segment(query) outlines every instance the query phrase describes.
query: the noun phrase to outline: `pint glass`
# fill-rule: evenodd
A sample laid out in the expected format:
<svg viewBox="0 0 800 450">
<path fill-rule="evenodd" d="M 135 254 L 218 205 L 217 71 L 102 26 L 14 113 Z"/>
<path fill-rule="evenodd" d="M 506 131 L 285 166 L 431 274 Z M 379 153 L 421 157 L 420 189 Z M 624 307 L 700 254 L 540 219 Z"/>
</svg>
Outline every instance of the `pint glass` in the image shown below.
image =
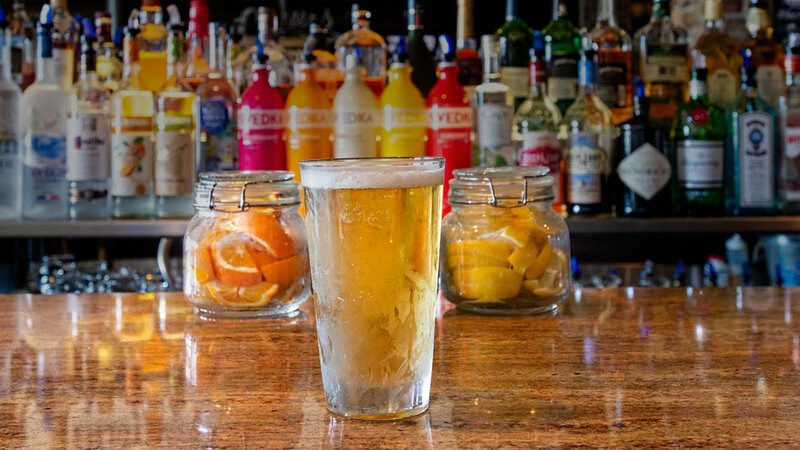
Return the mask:
<svg viewBox="0 0 800 450">
<path fill-rule="evenodd" d="M 367 419 L 395 419 L 419 414 L 428 407 L 433 352 L 444 159 L 421 157 L 323 160 L 301 162 L 315 309 L 322 378 L 328 407 L 334 413 L 349 417 Z"/>
</svg>

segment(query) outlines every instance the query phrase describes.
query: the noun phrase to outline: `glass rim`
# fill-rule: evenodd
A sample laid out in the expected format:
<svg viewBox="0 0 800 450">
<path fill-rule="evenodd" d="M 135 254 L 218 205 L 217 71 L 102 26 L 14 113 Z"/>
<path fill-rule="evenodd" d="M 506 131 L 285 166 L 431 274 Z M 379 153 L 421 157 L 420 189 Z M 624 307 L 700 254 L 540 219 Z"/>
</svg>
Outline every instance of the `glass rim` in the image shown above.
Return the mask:
<svg viewBox="0 0 800 450">
<path fill-rule="evenodd" d="M 440 186 L 444 184 L 445 159 L 440 157 L 378 157 L 374 158 L 352 158 L 309 160 L 300 162 L 300 174 L 304 188 L 321 189 L 384 189 L 407 188 L 427 186 Z"/>
<path fill-rule="evenodd" d="M 441 157 L 427 156 L 420 156 L 416 157 L 380 157 L 346 158 L 313 159 L 300 162 L 300 168 L 310 170 L 340 170 L 344 168 L 364 169 L 407 168 L 420 168 L 418 167 L 433 169 L 444 168 L 445 158 Z"/>
</svg>

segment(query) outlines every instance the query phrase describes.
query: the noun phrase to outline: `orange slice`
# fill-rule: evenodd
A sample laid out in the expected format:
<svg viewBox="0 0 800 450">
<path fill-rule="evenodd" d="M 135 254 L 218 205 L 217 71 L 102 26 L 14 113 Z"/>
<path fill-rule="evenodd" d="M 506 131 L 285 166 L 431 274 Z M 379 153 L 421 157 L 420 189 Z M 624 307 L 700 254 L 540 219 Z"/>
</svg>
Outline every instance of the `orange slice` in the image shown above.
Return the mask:
<svg viewBox="0 0 800 450">
<path fill-rule="evenodd" d="M 251 240 L 246 244 L 247 250 L 254 262 L 257 267 L 261 267 L 270 264 L 274 263 L 276 259 L 266 248 L 252 240 Z"/>
<path fill-rule="evenodd" d="M 249 235 L 257 242 L 269 250 L 275 258 L 280 260 L 288 258 L 292 256 L 297 252 L 292 238 L 282 227 L 278 219 L 269 213 L 261 212 L 252 212 L 238 215 L 236 221 L 239 230 Z"/>
<path fill-rule="evenodd" d="M 289 286 L 300 276 L 301 270 L 300 256 L 296 255 L 289 258 L 275 262 L 271 264 L 260 266 L 264 279 L 268 282 L 273 283 L 284 289 Z"/>
<path fill-rule="evenodd" d="M 229 305 L 238 303 L 238 288 L 221 283 L 218 279 L 205 284 L 208 292 L 214 300 L 223 305 L 229 306 Z"/>
<path fill-rule="evenodd" d="M 219 281 L 230 286 L 243 287 L 255 285 L 262 281 L 261 274 L 247 249 L 249 240 L 248 236 L 240 234 L 230 234 L 218 239 L 213 245 L 213 260 L 215 272 Z"/>
<path fill-rule="evenodd" d="M 279 289 L 278 285 L 267 282 L 261 282 L 261 283 L 248 287 L 242 287 L 238 289 L 238 297 L 236 302 L 228 304 L 226 306 L 245 307 L 249 308 L 260 307 L 267 305 L 272 300 Z"/>
<path fill-rule="evenodd" d="M 201 245 L 192 252 L 190 252 L 190 266 L 194 268 L 195 280 L 199 283 L 204 283 L 215 279 L 215 275 L 211 258 L 208 248 Z"/>
</svg>

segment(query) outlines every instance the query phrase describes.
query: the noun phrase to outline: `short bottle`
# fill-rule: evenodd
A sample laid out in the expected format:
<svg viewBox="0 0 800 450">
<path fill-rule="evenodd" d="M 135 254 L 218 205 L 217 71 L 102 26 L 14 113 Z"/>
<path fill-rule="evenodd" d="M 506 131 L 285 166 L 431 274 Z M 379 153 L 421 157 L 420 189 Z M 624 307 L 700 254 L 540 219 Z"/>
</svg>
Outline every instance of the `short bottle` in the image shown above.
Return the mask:
<svg viewBox="0 0 800 450">
<path fill-rule="evenodd" d="M 424 156 L 426 151 L 425 144 L 427 128 L 427 112 L 424 98 L 413 82 L 411 76 L 414 70 L 407 62 L 408 56 L 405 52 L 404 40 L 401 40 L 396 47 L 389 73 L 389 83 L 381 95 L 380 106 L 382 113 L 380 155 L 384 157 L 403 157 Z"/>
<path fill-rule="evenodd" d="M 238 137 L 240 170 L 286 170 L 286 158 L 283 138 L 285 125 L 284 105 L 280 92 L 269 84 L 270 71 L 268 67 L 269 57 L 260 51 L 254 54 L 255 60 L 251 66 L 252 74 L 252 83 L 243 93 L 239 103 L 238 122 Z"/>
<path fill-rule="evenodd" d="M 356 63 L 356 58 L 351 56 L 348 60 L 345 82 L 338 91 L 333 101 L 334 123 L 334 137 L 333 158 L 353 158 L 378 156 L 377 137 L 380 111 L 378 102 L 373 91 L 365 82 L 366 69 Z"/>
<path fill-rule="evenodd" d="M 0 116 L 0 219 L 19 219 L 22 212 L 22 196 L 21 121 L 22 111 L 21 106 L 22 92 L 12 77 L 11 66 L 11 47 L 12 37 L 10 28 L 4 24 L 5 17 L 0 17 L 0 90 L 0 111 L 4 111 Z M 0 6 L 0 15 L 4 15 Z"/>
<path fill-rule="evenodd" d="M 484 35 L 481 40 L 484 59 L 483 82 L 476 89 L 476 94 L 474 103 L 476 107 L 476 140 L 475 153 L 473 157 L 473 166 L 494 167 L 514 165 L 516 161 L 515 149 L 512 144 L 511 135 L 514 114 L 512 94 L 509 87 L 501 82 L 501 74 L 499 64 L 499 43 L 496 35 Z"/>
</svg>

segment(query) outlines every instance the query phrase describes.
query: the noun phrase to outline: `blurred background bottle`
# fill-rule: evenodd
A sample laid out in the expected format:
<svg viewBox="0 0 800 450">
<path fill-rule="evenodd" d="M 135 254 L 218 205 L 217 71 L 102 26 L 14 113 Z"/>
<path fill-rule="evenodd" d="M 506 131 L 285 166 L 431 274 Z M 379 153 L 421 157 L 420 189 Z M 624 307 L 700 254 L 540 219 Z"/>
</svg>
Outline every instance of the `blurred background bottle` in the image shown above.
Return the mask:
<svg viewBox="0 0 800 450">
<path fill-rule="evenodd" d="M 616 125 L 628 120 L 631 116 L 632 45 L 630 36 L 617 24 L 615 5 L 615 0 L 599 0 L 596 25 L 588 35 L 597 61 L 597 78 L 596 91 L 597 95 L 611 110 Z"/>
<path fill-rule="evenodd" d="M 364 67 L 366 73 L 364 81 L 372 89 L 376 96 L 380 96 L 384 87 L 386 78 L 386 65 L 387 57 L 385 41 L 381 36 L 370 29 L 370 12 L 360 8 L 358 4 L 353 4 L 351 15 L 352 29 L 339 36 L 335 43 L 337 62 L 340 74 L 340 79 L 344 80 L 347 71 L 346 62 L 351 56 L 358 66 Z"/>
<path fill-rule="evenodd" d="M 53 60 L 55 64 L 55 72 L 64 92 L 68 92 L 71 90 L 74 78 L 75 66 L 75 54 L 78 36 L 78 30 L 74 19 L 67 9 L 67 0 L 51 0 L 53 27 Z"/>
<path fill-rule="evenodd" d="M 426 149 L 427 113 L 424 98 L 413 82 L 412 77 L 414 70 L 407 62 L 405 41 L 402 37 L 396 46 L 389 72 L 389 82 L 380 99 L 380 106 L 382 113 L 380 155 L 386 157 L 401 157 L 424 156 Z"/>
<path fill-rule="evenodd" d="M 414 84 L 423 96 L 427 96 L 428 93 L 437 80 L 436 73 L 436 64 L 433 55 L 426 44 L 424 38 L 424 34 L 422 0 L 408 0 L 407 14 L 408 26 L 407 24 L 408 35 L 406 47 L 408 58 L 408 62 L 412 69 L 411 78 Z"/>
<path fill-rule="evenodd" d="M 21 107 L 22 93 L 12 76 L 12 67 L 13 61 L 11 57 L 13 35 L 10 27 L 6 21 L 5 13 L 0 6 L 0 134 L 0 219 L 19 219 L 21 215 L 22 186 L 21 147 L 21 120 L 22 112 Z"/>
<path fill-rule="evenodd" d="M 500 82 L 508 87 L 510 99 L 515 109 L 524 101 L 528 94 L 529 78 L 528 64 L 530 60 L 529 52 L 532 47 L 532 30 L 518 15 L 517 0 L 506 0 L 506 11 L 505 22 L 497 32 L 499 38 Z"/>
<path fill-rule="evenodd" d="M 25 2 L 21 0 L 14 0 L 12 8 L 12 12 L 10 18 L 7 17 L 10 27 L 11 35 L 11 54 L 10 56 L 12 77 L 19 87 L 24 90 L 28 86 L 35 80 L 35 59 L 34 55 L 35 29 L 27 12 Z"/>
<path fill-rule="evenodd" d="M 547 93 L 563 113 L 573 102 L 577 95 L 578 75 L 578 63 L 580 58 L 581 40 L 581 34 L 570 21 L 566 5 L 562 0 L 553 0 L 553 19 L 542 31 L 544 43 L 545 64 L 547 69 L 548 89 Z"/>
<path fill-rule="evenodd" d="M 475 105 L 476 109 L 476 141 L 473 165 L 488 167 L 514 165 L 516 160 L 515 150 L 512 144 L 511 138 L 512 124 L 514 113 L 511 103 L 511 91 L 509 87 L 501 82 L 502 78 L 500 71 L 500 50 L 498 37 L 494 35 L 484 35 L 481 39 L 481 47 L 484 62 L 483 81 L 476 89 Z"/>
</svg>

